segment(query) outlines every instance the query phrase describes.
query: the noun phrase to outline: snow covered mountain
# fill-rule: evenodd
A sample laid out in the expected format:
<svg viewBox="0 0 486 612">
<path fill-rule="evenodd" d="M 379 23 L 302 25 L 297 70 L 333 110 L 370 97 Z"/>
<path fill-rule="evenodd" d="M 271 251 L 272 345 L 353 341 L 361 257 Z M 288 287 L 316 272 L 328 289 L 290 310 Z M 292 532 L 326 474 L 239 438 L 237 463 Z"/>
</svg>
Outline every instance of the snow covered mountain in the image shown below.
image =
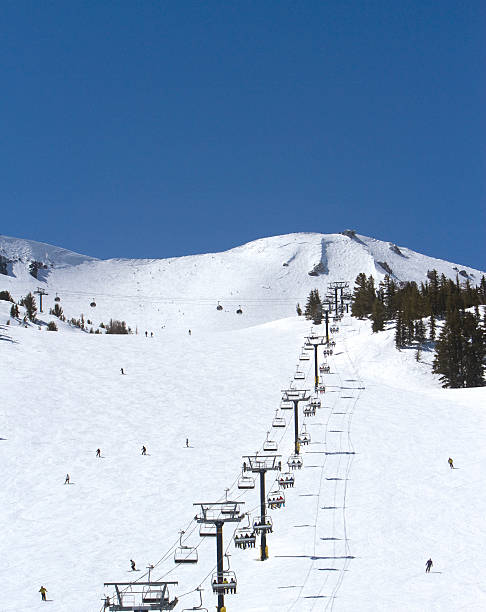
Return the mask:
<svg viewBox="0 0 486 612">
<path fill-rule="evenodd" d="M 294 315 L 297 302 L 303 304 L 310 290 L 317 287 L 323 297 L 331 281 L 349 281 L 351 290 L 358 273 L 363 272 L 380 280 L 388 273 L 398 280 L 424 281 L 428 270 L 435 269 L 451 278 L 469 279 L 474 284 L 480 280 L 481 271 L 422 255 L 407 248 L 360 235 L 348 230 L 342 234 L 299 233 L 261 239 L 224 252 L 166 259 L 146 260 L 117 259 L 99 260 L 40 243 L 0 236 L 0 253 L 8 263 L 7 275 L 0 275 L 0 289 L 8 289 L 14 297 L 19 298 L 40 285 L 50 294 L 44 298 L 45 311 L 53 307 L 56 294 L 60 297 L 64 312 L 68 318 L 84 315 L 96 324 L 114 318 L 124 320 L 134 329 L 159 331 L 163 328 L 220 329 L 242 328 Z M 46 267 L 37 269 L 37 279 L 32 276 L 31 269 L 34 260 Z M 240 305 L 243 312 L 242 317 L 234 314 Z M 218 300 L 224 311 L 215 311 Z M 93 300 L 97 305 L 96 309 L 89 307 Z"/>
</svg>

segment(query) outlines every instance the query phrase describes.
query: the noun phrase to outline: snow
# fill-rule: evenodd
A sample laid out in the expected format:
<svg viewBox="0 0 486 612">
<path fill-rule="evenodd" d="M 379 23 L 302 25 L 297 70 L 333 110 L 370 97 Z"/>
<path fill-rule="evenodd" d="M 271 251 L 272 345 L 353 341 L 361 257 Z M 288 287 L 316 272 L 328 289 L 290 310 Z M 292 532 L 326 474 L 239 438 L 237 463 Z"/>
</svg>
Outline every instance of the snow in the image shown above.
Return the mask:
<svg viewBox="0 0 486 612">
<path fill-rule="evenodd" d="M 254 514 L 258 507 L 258 490 L 243 492 L 235 488 L 244 455 L 260 451 L 269 429 L 284 463 L 294 447 L 291 411 L 280 412 L 288 422 L 286 430 L 272 430 L 271 421 L 298 364 L 306 373 L 305 387 L 313 385 L 313 361 L 297 362 L 311 323 L 293 315 L 297 296 L 303 303 L 307 289 L 334 279 L 353 281 L 355 269 L 372 265 L 374 245 L 366 249 L 357 241 L 341 235 L 298 234 L 258 241 L 226 253 L 151 262 L 121 260 L 87 261 L 75 266 L 53 267 L 49 275 L 47 308 L 60 288 L 67 316 L 78 316 L 85 299 L 97 298 L 96 319 L 124 318 L 128 324 L 156 332 L 154 337 L 85 334 L 61 323 L 59 333 L 11 322 L 0 326 L 1 389 L 0 458 L 3 467 L 0 521 L 3 526 L 0 611 L 43 610 L 38 588 L 46 586 L 52 612 L 100 611 L 105 582 L 140 579 L 149 563 L 157 564 L 151 578 L 180 581 L 171 594 L 181 598 L 176 610 L 198 605 L 197 585 L 202 584 L 204 605 L 213 610 L 216 603 L 209 581 L 216 559 L 215 539 L 198 537 L 193 504 L 228 498 L 244 501 L 243 509 Z M 486 496 L 481 477 L 485 465 L 486 389 L 444 390 L 431 372 L 427 352 L 418 363 L 413 350 L 395 350 L 392 329 L 372 335 L 369 323 L 346 317 L 340 324 L 321 407 L 316 416 L 304 419 L 312 440 L 302 451 L 305 467 L 295 472 L 296 487 L 285 490 L 286 508 L 271 511 L 275 532 L 268 537 L 270 559 L 258 562 L 258 549 L 238 550 L 231 544 L 232 527 L 224 528 L 225 545 L 238 578 L 238 594 L 226 596 L 227 609 L 237 612 L 292 611 L 478 611 L 486 608 L 482 575 L 486 560 L 482 537 Z M 172 560 L 180 528 L 190 546 L 198 546 L 199 564 L 179 568 Z M 3 287 L 20 294 L 32 278 L 0 277 Z M 324 254 L 329 276 L 309 277 L 307 273 Z M 9 320 L 10 303 L 0 301 L 0 323 Z M 215 311 L 216 300 L 226 297 L 224 312 Z M 425 561 L 433 558 L 432 573 L 425 575 Z M 233 312 L 240 302 L 245 310 L 241 317 Z M 131 558 L 142 572 L 129 572 Z M 174 303 L 158 301 L 164 293 Z M 63 485 L 67 472 L 73 484 Z M 446 464 L 451 455 L 456 470 Z"/>
</svg>

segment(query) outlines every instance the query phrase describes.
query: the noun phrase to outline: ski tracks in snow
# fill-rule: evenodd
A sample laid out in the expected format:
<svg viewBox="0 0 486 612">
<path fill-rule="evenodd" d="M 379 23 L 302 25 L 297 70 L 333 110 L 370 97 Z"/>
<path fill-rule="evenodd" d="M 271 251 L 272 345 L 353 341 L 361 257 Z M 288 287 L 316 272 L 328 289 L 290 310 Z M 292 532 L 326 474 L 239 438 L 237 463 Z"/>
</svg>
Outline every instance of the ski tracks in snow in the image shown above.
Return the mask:
<svg viewBox="0 0 486 612">
<path fill-rule="evenodd" d="M 346 518 L 348 485 L 355 451 L 351 436 L 352 419 L 362 391 L 363 387 L 358 371 L 346 346 L 346 335 L 342 333 L 338 337 L 337 350 L 342 349 L 345 362 L 337 371 L 335 356 L 330 359 L 332 373 L 325 376 L 330 387 L 319 413 L 327 412 L 324 431 L 319 442 L 323 449 L 320 467 L 320 477 L 314 516 L 314 532 L 313 553 L 307 573 L 297 596 L 288 608 L 288 612 L 295 612 L 301 610 L 323 610 L 331 612 L 339 608 L 336 604 L 337 595 L 353 558 L 348 535 Z M 319 432 L 318 428 L 312 426 L 312 422 L 307 419 L 307 424 L 313 434 L 312 439 Z M 316 451 L 308 450 L 304 461 L 306 465 Z"/>
</svg>

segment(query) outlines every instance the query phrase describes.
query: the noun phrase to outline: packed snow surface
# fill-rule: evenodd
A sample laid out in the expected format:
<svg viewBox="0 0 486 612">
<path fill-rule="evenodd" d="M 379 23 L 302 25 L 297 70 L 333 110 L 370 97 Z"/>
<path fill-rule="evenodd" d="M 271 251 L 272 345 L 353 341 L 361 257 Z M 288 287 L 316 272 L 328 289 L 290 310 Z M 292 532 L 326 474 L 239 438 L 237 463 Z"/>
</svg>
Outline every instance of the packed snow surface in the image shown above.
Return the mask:
<svg viewBox="0 0 486 612">
<path fill-rule="evenodd" d="M 0 253 L 8 262 L 8 275 L 0 275 L 0 290 L 9 290 L 16 299 L 41 286 L 46 292 L 39 324 L 25 327 L 9 317 L 10 303 L 0 300 L 0 424 L 2 559 L 0 566 L 0 612 L 16 611 L 99 612 L 104 595 L 113 594 L 102 583 L 143 579 L 148 565 L 153 564 L 152 579 L 178 580 L 170 595 L 180 597 L 175 611 L 199 605 L 198 586 L 202 585 L 204 606 L 212 611 L 217 603 L 210 584 L 216 561 L 215 538 L 200 538 L 193 503 L 237 499 L 254 519 L 259 509 L 258 488 L 244 492 L 236 487 L 244 455 L 261 452 L 266 435 L 277 442 L 284 470 L 293 448 L 293 412 L 279 409 L 282 390 L 292 384 L 311 389 L 314 381 L 313 362 L 298 360 L 311 323 L 295 315 L 296 301 L 304 305 L 309 290 L 317 287 L 324 296 L 330 281 L 347 280 L 351 288 L 359 271 L 383 279 L 385 262 L 398 280 L 424 281 L 428 269 L 478 282 L 482 273 L 366 237 L 335 234 L 294 234 L 255 241 L 227 252 L 163 260 L 97 260 L 29 241 L 0 238 Z M 477 611 L 486 609 L 483 575 L 486 559 L 482 538 L 486 493 L 481 481 L 486 465 L 485 389 L 443 390 L 430 368 L 431 354 L 424 351 L 418 363 L 414 351 L 395 351 L 392 329 L 372 335 L 369 324 L 346 316 L 333 336 L 336 343 L 329 374 L 321 374 L 327 388 L 315 417 L 299 417 L 312 439 L 302 450 L 303 468 L 295 471 L 295 488 L 285 489 L 285 508 L 269 510 L 275 528 L 268 537 L 269 559 L 261 563 L 258 549 L 237 550 L 231 540 L 236 526 L 224 526 L 225 548 L 238 579 L 237 594 L 226 596 L 226 608 L 236 612 L 297 611 L 372 612 Z M 138 334 L 119 336 L 87 334 L 49 315 L 57 293 L 67 318 L 84 316 L 94 330 L 111 319 L 124 319 Z M 172 559 L 182 529 L 184 544 L 198 549 L 199 562 L 192 566 L 176 565 Z M 37 280 L 28 273 L 33 259 L 47 265 Z M 272 428 L 275 415 L 286 418 L 286 428 Z M 49 604 L 40 602 L 40 585 L 47 587 Z M 47 332 L 45 322 L 55 319 L 60 331 Z M 425 563 L 430 556 L 434 563 L 430 574 L 425 574 Z M 267 492 L 273 487 L 275 475 L 267 474 Z M 305 373 L 305 380 L 293 380 L 297 368 Z M 130 558 L 141 572 L 130 572 Z"/>
<path fill-rule="evenodd" d="M 216 558 L 215 540 L 198 536 L 193 503 L 226 499 L 245 501 L 243 509 L 255 515 L 258 508 L 258 489 L 242 492 L 235 487 L 244 455 L 261 451 L 267 430 L 278 443 L 283 463 L 293 450 L 293 423 L 290 411 L 278 411 L 288 421 L 285 430 L 272 428 L 272 419 L 280 404 L 281 390 L 289 386 L 297 365 L 307 376 L 299 385 L 313 386 L 312 361 L 297 361 L 310 324 L 301 318 L 293 317 L 253 327 L 216 333 L 159 333 L 153 338 L 39 331 L 11 325 L 1 329 L 2 411 L 0 450 L 3 469 L 0 515 L 3 524 L 0 611 L 44 610 L 38 588 L 46 586 L 52 612 L 100 611 L 104 583 L 140 578 L 149 564 L 156 565 L 151 578 L 177 580 L 178 610 L 198 605 L 197 585 L 202 584 L 205 606 L 213 610 L 217 600 L 209 585 Z M 482 577 L 486 554 L 482 539 L 486 493 L 481 481 L 486 463 L 484 389 L 454 391 L 441 389 L 426 363 L 416 362 L 412 353 L 393 349 L 393 331 L 371 335 L 368 323 L 345 317 L 339 326 L 322 404 L 315 417 L 301 418 L 311 436 L 311 443 L 301 449 L 305 467 L 295 471 L 296 487 L 285 490 L 286 508 L 271 511 L 275 532 L 268 537 L 270 559 L 258 562 L 258 549 L 236 550 L 231 541 L 233 526 L 224 527 L 225 546 L 238 579 L 237 594 L 226 596 L 227 609 L 241 612 L 330 610 L 341 611 L 432 611 L 485 610 L 486 598 Z M 176 566 L 172 559 L 180 528 L 185 530 L 186 545 L 198 546 L 199 562 L 194 566 Z M 425 561 L 431 556 L 434 562 L 431 574 L 425 574 Z M 130 573 L 129 559 L 134 559 L 141 573 Z M 3 302 L 0 316 L 7 317 L 8 304 Z M 453 456 L 456 469 L 451 470 L 446 461 Z M 67 472 L 73 484 L 63 485 Z M 144 444 L 149 455 L 140 455 Z"/>
</svg>

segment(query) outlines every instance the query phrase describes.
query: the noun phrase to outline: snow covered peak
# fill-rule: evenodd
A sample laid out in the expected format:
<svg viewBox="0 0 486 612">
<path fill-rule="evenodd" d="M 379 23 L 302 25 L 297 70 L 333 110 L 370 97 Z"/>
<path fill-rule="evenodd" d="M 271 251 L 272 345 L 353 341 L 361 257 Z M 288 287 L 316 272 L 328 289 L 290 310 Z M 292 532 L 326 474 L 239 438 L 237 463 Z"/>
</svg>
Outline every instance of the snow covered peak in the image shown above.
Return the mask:
<svg viewBox="0 0 486 612">
<path fill-rule="evenodd" d="M 50 267 L 61 267 L 77 265 L 86 261 L 93 261 L 95 258 L 79 254 L 63 248 L 36 241 L 0 235 L 0 255 L 12 262 L 21 262 L 26 263 L 32 261 L 37 261 Z"/>
</svg>

